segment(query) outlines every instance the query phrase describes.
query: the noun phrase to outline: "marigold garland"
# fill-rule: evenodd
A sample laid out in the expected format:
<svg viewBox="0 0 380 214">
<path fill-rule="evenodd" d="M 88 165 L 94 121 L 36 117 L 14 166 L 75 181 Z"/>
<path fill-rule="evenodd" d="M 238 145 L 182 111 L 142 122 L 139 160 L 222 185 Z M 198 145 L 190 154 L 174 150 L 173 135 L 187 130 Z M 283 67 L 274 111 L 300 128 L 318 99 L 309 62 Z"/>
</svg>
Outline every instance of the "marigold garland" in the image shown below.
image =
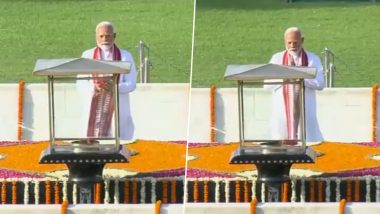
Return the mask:
<svg viewBox="0 0 380 214">
<path fill-rule="evenodd" d="M 261 185 L 261 202 L 263 202 L 264 204 L 266 197 L 266 186 L 264 182 L 262 182 Z"/>
<path fill-rule="evenodd" d="M 173 179 L 171 181 L 171 201 L 172 203 L 176 203 L 177 199 L 176 198 L 176 181 L 177 180 Z"/>
<path fill-rule="evenodd" d="M 248 182 L 246 179 L 244 182 L 244 202 L 248 203 L 249 201 L 249 195 Z"/>
<path fill-rule="evenodd" d="M 310 192 L 310 202 L 315 202 L 315 180 L 312 178 L 310 181 L 310 188 L 309 186 Z"/>
<path fill-rule="evenodd" d="M 69 204 L 68 200 L 64 200 L 62 203 L 61 208 L 61 214 L 67 214 L 67 211 Z"/>
<path fill-rule="evenodd" d="M 155 204 L 155 214 L 160 214 L 160 212 L 162 204 L 161 200 L 158 200 Z"/>
<path fill-rule="evenodd" d="M 215 122 L 216 121 L 215 119 L 216 115 L 215 110 L 216 112 L 215 105 L 215 93 L 216 89 L 215 85 L 212 85 L 210 88 L 210 140 L 211 142 L 215 142 L 216 140 Z"/>
<path fill-rule="evenodd" d="M 253 198 L 250 204 L 250 214 L 256 214 L 257 199 L 256 197 L 254 198 Z"/>
<path fill-rule="evenodd" d="M 24 97 L 24 89 L 25 83 L 22 79 L 20 82 L 19 80 L 18 95 L 18 113 L 17 130 L 17 140 L 20 141 L 22 140 L 22 135 L 23 119 L 23 115 Z"/>
<path fill-rule="evenodd" d="M 204 197 L 204 202 L 208 202 L 209 200 L 208 184 L 208 180 L 204 180 L 203 191 L 204 196 L 203 199 Z"/>
<path fill-rule="evenodd" d="M 346 201 L 347 200 L 344 199 L 340 200 L 339 213 L 340 214 L 345 214 L 345 211 Z"/>
<path fill-rule="evenodd" d="M 6 181 L 4 180 L 2 181 L 1 192 L 1 196 L 2 196 L 1 198 L 2 204 L 6 204 L 7 194 L 6 195 L 7 191 L 6 186 Z"/>
<path fill-rule="evenodd" d="M 355 202 L 359 202 L 360 200 L 360 180 L 355 180 L 355 199 L 354 197 Z"/>
<path fill-rule="evenodd" d="M 352 200 L 352 183 L 351 179 L 347 179 L 346 184 L 346 198 L 348 202 L 351 202 Z"/>
<path fill-rule="evenodd" d="M 78 192 L 78 187 L 77 183 L 74 183 L 73 185 L 72 196 L 72 200 L 74 205 L 78 204 L 77 203 L 77 192 L 78 194 L 77 190 Z"/>
<path fill-rule="evenodd" d="M 313 149 L 325 154 L 316 164 L 295 164 L 293 168 L 300 169 L 308 169 L 325 173 L 333 173 L 339 171 L 345 171 L 355 169 L 360 169 L 378 167 L 379 163 L 367 157 L 374 155 L 379 154 L 380 148 L 371 146 L 333 142 L 324 142 L 318 145 L 312 146 Z M 8 156 L 0 162 L 0 167 L 20 171 L 26 171 L 38 173 L 44 173 L 68 168 L 63 164 L 38 164 L 38 158 L 42 150 L 46 149 L 48 142 L 41 142 L 39 143 L 25 143 L 12 146 L 0 146 L 0 153 Z M 133 150 L 142 151 L 140 159 L 144 159 L 148 157 L 156 155 L 156 151 L 161 152 L 168 152 L 179 155 L 172 155 L 169 162 L 166 156 L 160 156 L 157 162 L 146 164 L 142 161 L 137 163 L 131 164 L 131 169 L 141 173 L 152 171 L 163 170 L 174 169 L 174 167 L 184 166 L 183 157 L 185 156 L 186 144 L 180 144 L 156 141 L 150 141 L 138 140 L 136 143 L 128 145 L 128 148 Z M 211 146 L 189 148 L 189 155 L 201 157 L 188 162 L 188 168 L 193 169 L 195 168 L 208 171 L 216 171 L 232 173 L 248 170 L 252 170 L 251 164 L 238 164 L 232 165 L 228 163 L 231 152 L 235 151 L 238 147 L 238 143 L 229 143 L 231 144 L 220 145 L 210 144 Z M 111 164 L 110 167 L 120 169 L 126 166 L 119 164 Z M 25 154 L 32 158 L 31 160 L 25 160 Z M 355 153 L 355 160 L 349 154 Z M 335 159 L 339 156 L 339 162 Z M 209 155 L 211 154 L 219 154 L 217 155 Z"/>
<path fill-rule="evenodd" d="M 59 198 L 60 192 L 59 187 L 59 183 L 60 182 L 56 181 L 54 187 L 54 196 L 55 204 L 60 204 L 60 196 Z"/>
<path fill-rule="evenodd" d="M 323 142 L 320 144 L 312 146 L 312 148 L 324 154 L 326 154 L 315 164 L 296 164 L 291 168 L 302 169 L 308 169 L 325 173 L 333 173 L 339 171 L 343 171 L 362 168 L 362 169 L 366 168 L 379 167 L 377 162 L 367 157 L 378 154 L 379 155 L 380 147 L 366 146 L 356 144 L 352 144 L 335 142 Z M 189 155 L 200 157 L 199 158 L 188 162 L 188 168 L 195 168 L 210 171 L 220 171 L 232 173 L 248 170 L 252 170 L 252 166 L 248 164 L 228 164 L 231 153 L 237 149 L 239 145 L 235 142 L 230 144 L 215 146 L 215 144 L 209 144 L 210 146 L 189 148 Z M 354 160 L 350 154 L 355 153 L 355 158 Z M 335 157 L 339 156 L 339 162 Z M 219 154 L 217 155 L 210 155 L 212 154 Z"/>
<path fill-rule="evenodd" d="M 336 194 L 335 192 L 336 195 L 335 200 L 337 201 L 341 200 L 342 196 L 341 198 L 340 186 L 341 188 L 341 180 L 340 178 L 336 178 L 335 181 L 336 185 L 335 190 Z"/>
<path fill-rule="evenodd" d="M 12 204 L 17 204 L 17 191 L 16 182 L 14 179 L 12 182 Z"/>
<path fill-rule="evenodd" d="M 129 198 L 129 187 L 130 189 L 129 185 L 129 181 L 127 180 L 125 180 L 124 183 L 124 203 L 127 203 L 125 204 L 129 203 L 130 199 Z"/>
<path fill-rule="evenodd" d="M 199 200 L 198 184 L 198 180 L 195 180 L 194 183 L 193 192 L 193 196 L 194 202 L 198 202 Z"/>
<path fill-rule="evenodd" d="M 45 203 L 47 204 L 51 204 L 51 189 L 50 180 L 46 180 L 45 183 Z"/>
<path fill-rule="evenodd" d="M 332 148 L 328 148 L 327 152 L 330 150 L 336 150 L 336 148 L 338 148 L 342 149 L 342 147 L 348 147 L 344 149 L 346 150 L 344 151 L 353 151 L 357 152 L 361 150 L 366 151 L 368 152 L 365 152 L 359 153 L 364 155 L 366 154 L 370 154 L 370 152 L 374 153 L 379 151 L 379 148 L 375 147 L 369 147 L 354 145 L 339 145 L 339 147 L 333 145 L 336 145 L 333 143 L 323 143 L 321 144 L 314 147 L 317 147 L 318 151 L 323 151 L 327 148 L 324 147 L 330 147 Z M 354 196 L 354 195 L 359 194 L 361 193 L 357 191 L 356 190 L 357 187 L 355 185 L 355 192 L 354 189 L 354 183 L 352 183 L 351 192 L 351 200 L 356 200 Z M 315 185 L 315 193 L 319 193 L 314 195 L 317 196 L 317 194 L 319 198 L 319 196 L 320 193 L 317 188 L 317 184 L 319 187 L 319 183 L 320 179 L 317 179 Z M 8 191 L 8 195 L 7 197 L 10 197 L 10 191 Z M 8 198 L 8 202 L 11 201 L 10 198 Z M 337 200 L 333 199 L 333 200 L 338 201 L 340 200 L 340 198 Z M 344 159 L 345 159 L 345 157 L 341 157 Z M 8 187 L 10 187 L 10 186 L 8 183 Z M 5 147 L 3 148 L 7 148 L 9 147 Z M 11 149 L 15 150 L 14 148 Z M 12 188 L 9 188 L 9 189 L 10 190 Z M 53 196 L 53 195 L 54 194 L 50 195 Z M 358 162 L 361 160 L 357 161 Z M 329 164 L 332 165 L 334 164 Z M 315 197 L 316 198 L 317 200 L 317 197 Z"/>
<path fill-rule="evenodd" d="M 168 203 L 168 180 L 165 179 L 161 182 L 163 182 L 163 200 L 162 202 L 166 204 Z"/>
<path fill-rule="evenodd" d="M 375 142 L 377 141 L 377 97 L 378 85 L 376 82 L 372 87 L 372 141 Z"/>
<path fill-rule="evenodd" d="M 323 186 L 323 182 L 322 180 L 318 180 L 318 202 L 323 202 L 323 189 L 324 191 Z"/>
<path fill-rule="evenodd" d="M 283 188 L 282 195 L 282 202 L 288 202 L 288 196 L 289 188 L 289 184 L 288 182 L 284 182 L 282 185 L 282 190 Z"/>
<path fill-rule="evenodd" d="M 237 180 L 235 182 L 235 200 L 236 202 L 240 202 L 240 193 L 241 189 L 240 186 L 240 182 L 241 181 Z"/>
<path fill-rule="evenodd" d="M 99 182 L 95 184 L 95 195 L 94 193 L 95 197 L 95 204 L 101 204 L 101 182 L 100 184 Z"/>
<path fill-rule="evenodd" d="M 133 179 L 132 184 L 132 202 L 133 204 L 137 204 L 138 193 L 137 190 L 138 189 L 137 180 L 135 179 Z"/>
</svg>

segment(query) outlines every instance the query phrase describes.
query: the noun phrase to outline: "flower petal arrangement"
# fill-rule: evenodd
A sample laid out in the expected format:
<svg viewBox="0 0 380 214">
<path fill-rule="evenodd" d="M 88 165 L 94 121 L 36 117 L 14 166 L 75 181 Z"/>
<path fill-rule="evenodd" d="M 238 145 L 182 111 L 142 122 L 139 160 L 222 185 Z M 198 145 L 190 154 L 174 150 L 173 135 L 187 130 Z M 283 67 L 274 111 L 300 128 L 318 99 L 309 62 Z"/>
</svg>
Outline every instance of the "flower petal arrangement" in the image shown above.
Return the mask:
<svg viewBox="0 0 380 214">
<path fill-rule="evenodd" d="M 323 176 L 374 175 L 380 175 L 380 161 L 374 157 L 380 155 L 380 143 L 377 142 L 359 143 L 321 142 L 323 143 L 312 146 L 314 150 L 323 155 L 317 157 L 316 162 L 312 164 L 294 164 L 291 169 L 311 170 L 319 173 Z M 186 148 L 186 144 L 182 143 L 165 141 L 158 141 L 138 140 L 134 143 L 125 145 L 129 150 L 137 151 L 135 155 L 131 156 L 129 163 L 117 163 L 107 164 L 105 168 L 114 169 L 120 169 L 134 172 L 137 177 L 160 177 L 181 176 L 185 175 Z M 48 142 L 31 142 L 27 141 L 15 142 L 4 141 L 0 143 L 0 178 L 25 177 L 42 177 L 47 174 L 53 172 L 67 169 L 66 164 L 38 164 L 40 154 L 44 149 L 48 147 Z M 188 155 L 192 157 L 187 163 L 188 177 L 226 177 L 237 176 L 241 172 L 255 169 L 254 164 L 241 164 L 237 165 L 229 164 L 229 159 L 232 152 L 238 148 L 239 143 L 190 143 L 188 147 Z"/>
</svg>

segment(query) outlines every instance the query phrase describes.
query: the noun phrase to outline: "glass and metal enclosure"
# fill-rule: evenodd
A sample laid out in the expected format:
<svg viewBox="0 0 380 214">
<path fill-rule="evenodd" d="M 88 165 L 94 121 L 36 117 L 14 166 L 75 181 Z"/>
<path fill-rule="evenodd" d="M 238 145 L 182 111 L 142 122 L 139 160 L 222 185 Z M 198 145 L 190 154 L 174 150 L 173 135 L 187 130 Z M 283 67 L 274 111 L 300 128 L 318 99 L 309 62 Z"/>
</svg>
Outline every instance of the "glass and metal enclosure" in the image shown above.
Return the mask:
<svg viewBox="0 0 380 214">
<path fill-rule="evenodd" d="M 316 68 L 306 67 L 295 67 L 282 65 L 268 64 L 263 64 L 257 65 L 254 64 L 250 65 L 229 65 L 224 76 L 225 80 L 237 81 L 238 97 L 239 131 L 240 151 L 246 154 L 278 154 L 285 153 L 290 154 L 304 153 L 306 148 L 305 115 L 305 100 L 304 79 L 314 78 L 316 74 Z M 284 100 L 286 90 L 291 88 L 295 94 L 290 93 L 288 100 Z"/>
<path fill-rule="evenodd" d="M 129 62 L 111 61 L 104 61 L 81 58 L 74 58 L 72 59 L 41 59 L 37 60 L 33 73 L 36 76 L 46 76 L 48 81 L 48 98 L 49 120 L 49 136 L 50 140 L 49 153 L 113 153 L 120 150 L 119 127 L 119 94 L 118 79 L 120 75 L 129 73 L 131 64 Z M 92 136 L 87 133 L 89 112 L 91 100 L 95 93 L 93 81 L 101 81 L 109 86 L 110 99 L 102 102 L 107 102 L 112 112 L 112 133 L 103 136 L 101 135 Z"/>
</svg>

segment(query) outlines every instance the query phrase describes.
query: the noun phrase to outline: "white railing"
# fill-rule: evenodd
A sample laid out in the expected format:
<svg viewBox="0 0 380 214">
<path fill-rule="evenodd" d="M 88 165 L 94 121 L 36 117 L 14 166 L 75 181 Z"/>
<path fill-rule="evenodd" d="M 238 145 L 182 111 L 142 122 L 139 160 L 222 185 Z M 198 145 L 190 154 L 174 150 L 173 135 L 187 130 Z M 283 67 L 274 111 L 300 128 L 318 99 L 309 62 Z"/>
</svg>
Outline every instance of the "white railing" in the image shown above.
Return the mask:
<svg viewBox="0 0 380 214">
<path fill-rule="evenodd" d="M 327 88 L 331 88 L 334 87 L 335 77 L 335 72 L 336 70 L 334 62 L 334 54 L 331 50 L 326 47 L 323 52 L 323 64 L 324 74 L 326 86 Z"/>
<path fill-rule="evenodd" d="M 144 41 L 140 40 L 139 45 L 139 61 L 140 67 L 139 65 L 140 77 L 140 83 L 148 83 L 149 81 L 149 48 Z"/>
</svg>

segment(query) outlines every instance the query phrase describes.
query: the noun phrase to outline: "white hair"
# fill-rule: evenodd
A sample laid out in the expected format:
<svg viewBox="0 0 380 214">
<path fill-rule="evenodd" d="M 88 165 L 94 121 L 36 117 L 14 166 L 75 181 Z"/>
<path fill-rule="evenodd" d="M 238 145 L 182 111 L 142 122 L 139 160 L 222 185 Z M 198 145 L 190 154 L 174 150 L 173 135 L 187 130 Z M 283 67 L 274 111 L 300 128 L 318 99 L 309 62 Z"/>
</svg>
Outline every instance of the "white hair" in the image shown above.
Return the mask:
<svg viewBox="0 0 380 214">
<path fill-rule="evenodd" d="M 110 27 L 112 30 L 114 34 L 116 31 L 115 27 L 114 26 L 111 22 L 107 21 L 103 21 L 98 24 L 97 25 L 95 30 L 97 30 L 94 32 L 97 32 L 100 27 Z"/>
<path fill-rule="evenodd" d="M 287 34 L 293 32 L 299 33 L 302 39 L 304 37 L 300 29 L 301 28 L 295 27 L 290 27 L 284 32 L 284 36 L 285 38 Z"/>
</svg>

